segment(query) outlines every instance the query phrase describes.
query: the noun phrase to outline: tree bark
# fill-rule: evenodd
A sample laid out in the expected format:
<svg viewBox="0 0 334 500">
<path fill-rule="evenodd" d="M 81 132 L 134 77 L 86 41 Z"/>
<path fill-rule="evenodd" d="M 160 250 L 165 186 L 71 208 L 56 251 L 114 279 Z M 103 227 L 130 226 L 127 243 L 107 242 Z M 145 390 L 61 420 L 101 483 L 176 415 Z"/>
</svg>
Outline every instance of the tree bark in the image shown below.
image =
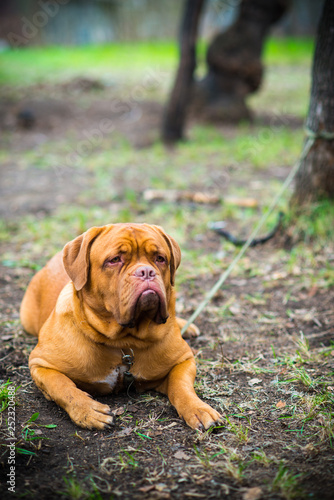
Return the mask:
<svg viewBox="0 0 334 500">
<path fill-rule="evenodd" d="M 281 18 L 288 8 L 290 0 L 242 0 L 237 20 L 227 31 L 220 33 L 212 40 L 207 52 L 207 61 L 208 71 L 204 79 L 197 83 L 193 95 L 192 110 L 196 115 L 200 115 L 210 121 L 226 121 L 235 122 L 244 119 L 250 119 L 251 114 L 246 105 L 245 98 L 250 94 L 258 90 L 261 84 L 263 75 L 263 65 L 261 59 L 264 42 L 271 26 Z"/>
<path fill-rule="evenodd" d="M 193 76 L 196 65 L 196 45 L 197 31 L 201 13 L 205 0 L 185 0 L 180 39 L 180 58 L 178 70 L 174 84 L 164 115 L 162 129 L 162 140 L 167 143 L 173 143 L 183 138 L 183 133 L 186 113 L 190 98 L 190 92 L 193 81 Z"/>
<path fill-rule="evenodd" d="M 307 134 L 315 137 L 315 141 L 303 162 L 296 176 L 294 193 L 291 202 L 300 205 L 318 200 L 322 198 L 334 198 L 334 4 L 333 0 L 326 0 L 323 9 L 318 28 L 312 72 L 312 80 L 310 102 L 306 126 Z"/>
</svg>

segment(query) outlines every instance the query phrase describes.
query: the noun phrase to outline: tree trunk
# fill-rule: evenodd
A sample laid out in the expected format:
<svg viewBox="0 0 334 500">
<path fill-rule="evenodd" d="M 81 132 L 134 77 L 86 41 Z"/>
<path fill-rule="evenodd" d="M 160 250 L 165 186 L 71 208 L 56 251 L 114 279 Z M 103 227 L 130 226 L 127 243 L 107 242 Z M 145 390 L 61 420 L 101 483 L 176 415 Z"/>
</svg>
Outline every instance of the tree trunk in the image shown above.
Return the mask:
<svg viewBox="0 0 334 500">
<path fill-rule="evenodd" d="M 185 2 L 180 39 L 180 61 L 174 85 L 164 115 L 162 130 L 162 138 L 164 142 L 171 143 L 182 139 L 186 113 L 190 98 L 190 92 L 193 81 L 193 75 L 196 65 L 196 45 L 197 31 L 204 0 L 186 0 Z"/>
<path fill-rule="evenodd" d="M 200 115 L 210 121 L 230 121 L 235 122 L 244 119 L 249 119 L 251 115 L 245 103 L 246 96 L 258 90 L 262 81 L 263 67 L 261 60 L 264 42 L 271 26 L 279 20 L 286 11 L 289 5 L 289 0 L 242 0 L 237 20 L 227 31 L 218 34 L 210 44 L 207 53 L 207 61 L 208 71 L 203 80 L 197 83 L 193 95 L 192 110 L 195 114 Z"/>
<path fill-rule="evenodd" d="M 319 23 L 312 72 L 312 81 L 310 103 L 306 126 L 309 136 L 315 136 L 315 141 L 308 154 L 302 164 L 296 177 L 294 194 L 291 202 L 299 205 L 325 198 L 334 198 L 334 4 L 333 0 L 326 0 L 323 9 L 322 15 Z"/>
</svg>

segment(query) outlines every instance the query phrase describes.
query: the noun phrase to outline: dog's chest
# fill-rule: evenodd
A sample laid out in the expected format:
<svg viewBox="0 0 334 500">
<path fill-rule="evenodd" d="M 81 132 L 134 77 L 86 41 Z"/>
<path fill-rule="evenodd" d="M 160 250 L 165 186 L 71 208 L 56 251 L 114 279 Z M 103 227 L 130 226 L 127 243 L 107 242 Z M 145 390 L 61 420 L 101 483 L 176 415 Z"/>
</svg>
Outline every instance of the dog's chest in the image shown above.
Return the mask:
<svg viewBox="0 0 334 500">
<path fill-rule="evenodd" d="M 118 392 L 123 389 L 124 385 L 124 373 L 128 370 L 127 366 L 121 365 L 119 365 L 112 369 L 107 376 L 103 379 L 98 381 L 98 384 L 108 385 L 110 392 Z"/>
</svg>

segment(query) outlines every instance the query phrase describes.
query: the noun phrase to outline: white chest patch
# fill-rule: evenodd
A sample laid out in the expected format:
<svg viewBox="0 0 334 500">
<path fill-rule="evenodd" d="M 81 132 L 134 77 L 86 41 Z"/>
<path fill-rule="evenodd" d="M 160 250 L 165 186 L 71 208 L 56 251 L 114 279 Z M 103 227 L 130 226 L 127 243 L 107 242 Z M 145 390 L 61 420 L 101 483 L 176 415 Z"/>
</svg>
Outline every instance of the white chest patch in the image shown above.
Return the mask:
<svg viewBox="0 0 334 500">
<path fill-rule="evenodd" d="M 104 380 L 100 380 L 99 383 L 109 384 L 111 390 L 114 390 L 116 386 L 118 386 L 123 383 L 123 377 L 126 370 L 127 372 L 127 367 L 123 365 L 120 365 L 113 369 Z"/>
</svg>

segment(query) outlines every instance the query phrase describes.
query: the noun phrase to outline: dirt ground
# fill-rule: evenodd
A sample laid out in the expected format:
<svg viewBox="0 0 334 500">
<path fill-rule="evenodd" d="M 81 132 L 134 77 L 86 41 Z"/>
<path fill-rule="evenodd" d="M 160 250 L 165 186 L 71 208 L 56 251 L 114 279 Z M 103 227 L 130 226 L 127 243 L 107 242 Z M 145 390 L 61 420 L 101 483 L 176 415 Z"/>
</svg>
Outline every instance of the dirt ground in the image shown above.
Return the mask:
<svg viewBox="0 0 334 500">
<path fill-rule="evenodd" d="M 249 267 L 231 277 L 196 322 L 202 334 L 189 342 L 197 354 L 198 373 L 196 387 L 198 394 L 227 418 L 223 425 L 207 433 L 194 432 L 184 424 L 166 398 L 155 393 L 109 396 L 98 399 L 114 407 L 115 425 L 111 431 L 97 432 L 77 428 L 62 409 L 44 398 L 31 381 L 27 356 L 37 341 L 24 333 L 19 322 L 19 306 L 25 289 L 34 271 L 24 265 L 12 266 L 5 262 L 0 265 L 0 380 L 19 387 L 16 397 L 16 446 L 27 453 L 16 453 L 16 494 L 9 492 L 6 483 L 8 471 L 8 448 L 0 448 L 0 498 L 112 498 L 145 499 L 226 498 L 247 500 L 293 498 L 331 500 L 334 492 L 333 456 L 334 288 L 305 278 L 305 270 L 297 266 L 289 268 L 273 256 L 282 246 L 282 238 L 278 237 L 267 245 L 248 250 Z M 75 107 L 75 95 L 64 103 L 64 89 L 58 89 L 57 97 L 51 98 L 43 105 L 24 96 L 1 107 L 3 135 L 2 146 L 17 151 L 33 148 L 51 136 L 56 140 L 70 133 L 77 134 L 81 127 L 91 130 L 105 118 L 117 121 L 117 130 L 136 147 L 148 147 L 157 137 L 162 108 L 159 103 L 145 102 L 130 110 L 130 114 L 104 113 L 103 94 L 92 103 Z M 29 213 L 41 218 L 54 212 L 64 201 L 75 204 L 90 183 L 90 172 L 63 168 L 61 177 L 56 170 L 22 166 L 17 161 L 8 159 L 1 164 L 0 213 L 7 225 L 14 224 Z M 178 287 L 177 312 L 187 319 L 219 276 L 217 269 L 197 277 L 194 264 L 194 275 L 190 284 L 182 282 Z M 334 260 L 334 247 L 327 246 L 315 257 L 312 271 L 315 275 Z M 219 252 L 221 244 L 220 237 L 208 232 L 207 238 L 193 241 L 194 248 Z M 26 109 L 33 113 L 34 126 L 20 123 L 18 114 Z M 1 415 L 1 440 L 6 447 L 6 410 Z M 7 239 L 3 244 L 3 253 L 16 252 L 16 244 Z M 36 95 L 47 94 L 50 89 L 35 87 Z M 28 421 L 35 413 L 39 414 L 35 421 Z M 39 265 L 44 263 L 42 249 Z"/>
</svg>

